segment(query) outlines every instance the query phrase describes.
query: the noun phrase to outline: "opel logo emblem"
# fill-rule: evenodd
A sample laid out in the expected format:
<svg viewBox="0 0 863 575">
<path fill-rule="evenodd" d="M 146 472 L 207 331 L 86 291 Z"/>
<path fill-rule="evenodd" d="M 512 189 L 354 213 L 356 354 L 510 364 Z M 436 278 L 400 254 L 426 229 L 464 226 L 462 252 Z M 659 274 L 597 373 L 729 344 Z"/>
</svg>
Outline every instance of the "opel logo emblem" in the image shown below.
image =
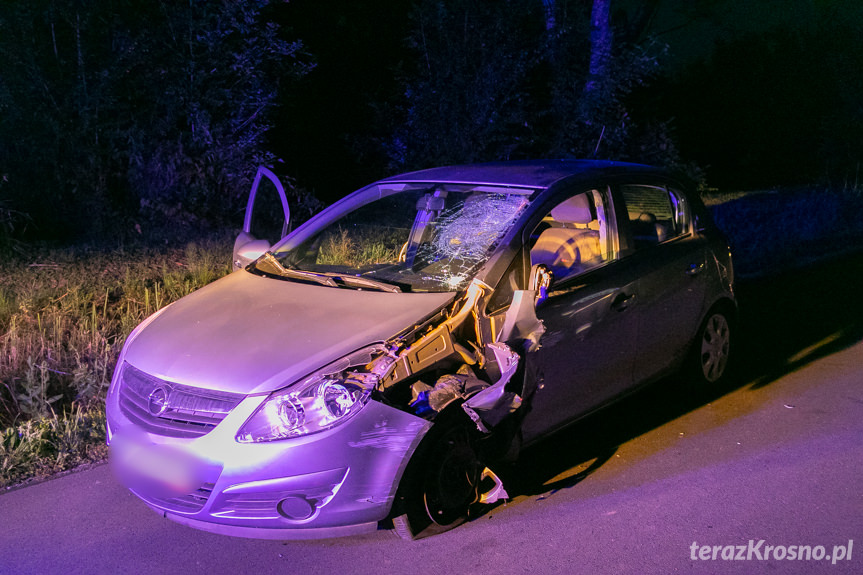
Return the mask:
<svg viewBox="0 0 863 575">
<path fill-rule="evenodd" d="M 150 394 L 149 393 L 147 407 L 150 414 L 157 417 L 163 414 L 168 407 L 168 400 L 169 390 L 163 386 L 156 387 Z"/>
</svg>

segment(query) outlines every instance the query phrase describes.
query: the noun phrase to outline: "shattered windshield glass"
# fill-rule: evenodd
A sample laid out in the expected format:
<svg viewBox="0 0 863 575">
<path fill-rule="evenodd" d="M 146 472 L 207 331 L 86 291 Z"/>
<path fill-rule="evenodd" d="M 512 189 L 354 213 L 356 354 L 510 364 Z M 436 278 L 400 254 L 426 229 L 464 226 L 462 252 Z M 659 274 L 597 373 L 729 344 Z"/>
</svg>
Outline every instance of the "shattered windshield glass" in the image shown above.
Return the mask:
<svg viewBox="0 0 863 575">
<path fill-rule="evenodd" d="M 394 285 L 402 291 L 456 291 L 466 286 L 528 204 L 533 190 L 485 185 L 414 183 L 410 184 L 383 184 L 366 189 L 345 199 L 307 229 L 298 231 L 297 236 L 276 248 L 274 255 L 286 270 L 311 272 L 337 278 L 340 286 L 375 290 L 374 282 L 357 283 L 353 278 L 360 277 L 378 282 L 381 288 Z M 259 263 L 258 271 L 267 272 Z"/>
</svg>

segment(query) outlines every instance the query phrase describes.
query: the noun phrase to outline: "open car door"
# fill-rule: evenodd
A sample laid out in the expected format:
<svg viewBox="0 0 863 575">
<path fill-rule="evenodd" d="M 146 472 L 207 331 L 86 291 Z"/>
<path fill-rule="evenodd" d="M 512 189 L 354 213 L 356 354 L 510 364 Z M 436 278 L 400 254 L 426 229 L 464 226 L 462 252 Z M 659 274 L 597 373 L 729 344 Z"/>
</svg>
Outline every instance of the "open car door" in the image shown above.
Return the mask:
<svg viewBox="0 0 863 575">
<path fill-rule="evenodd" d="M 241 269 L 265 253 L 276 242 L 288 234 L 290 220 L 290 212 L 284 188 L 277 176 L 269 169 L 260 165 L 250 191 L 242 230 L 235 241 L 232 260 L 234 270 Z M 265 194 L 258 193 L 264 178 L 272 183 L 275 189 Z M 280 204 L 283 218 L 278 215 L 278 205 Z M 256 201 L 259 209 L 258 214 L 254 215 Z M 269 185 L 263 188 L 269 190 Z"/>
</svg>

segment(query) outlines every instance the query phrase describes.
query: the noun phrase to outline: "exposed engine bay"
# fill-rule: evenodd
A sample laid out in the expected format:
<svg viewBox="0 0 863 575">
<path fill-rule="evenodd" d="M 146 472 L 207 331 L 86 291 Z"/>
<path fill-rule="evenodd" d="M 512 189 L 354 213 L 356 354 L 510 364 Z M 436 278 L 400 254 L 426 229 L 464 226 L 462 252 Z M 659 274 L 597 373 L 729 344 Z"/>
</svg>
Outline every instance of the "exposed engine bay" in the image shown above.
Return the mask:
<svg viewBox="0 0 863 575">
<path fill-rule="evenodd" d="M 521 407 L 523 396 L 523 378 L 514 377 L 522 360 L 515 348 L 522 347 L 522 353 L 534 350 L 544 329 L 534 312 L 537 293 L 531 290 L 516 291 L 509 310 L 492 318 L 485 315 L 485 306 L 492 291 L 489 286 L 478 280 L 473 280 L 463 297 L 429 319 L 387 342 L 374 347 L 365 358 L 368 362 L 347 372 L 345 382 L 371 392 L 374 399 L 428 420 L 433 420 L 446 409 L 459 406 L 473 421 L 480 432 L 487 434 Z"/>
</svg>

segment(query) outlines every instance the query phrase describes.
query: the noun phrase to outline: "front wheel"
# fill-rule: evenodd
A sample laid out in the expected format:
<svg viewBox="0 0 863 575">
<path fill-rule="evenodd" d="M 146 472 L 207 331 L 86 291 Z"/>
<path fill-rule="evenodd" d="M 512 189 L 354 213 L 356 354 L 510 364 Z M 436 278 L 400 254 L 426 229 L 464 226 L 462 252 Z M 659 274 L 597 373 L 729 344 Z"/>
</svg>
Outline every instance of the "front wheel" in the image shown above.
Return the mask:
<svg viewBox="0 0 863 575">
<path fill-rule="evenodd" d="M 400 512 L 393 520 L 394 530 L 397 535 L 406 539 L 415 539 L 449 530 L 466 521 L 469 507 L 478 501 L 482 468 L 473 446 L 476 430 L 465 423 L 451 424 L 436 424 L 422 448 L 418 450 L 405 473 L 398 497 Z"/>
<path fill-rule="evenodd" d="M 723 310 L 714 308 L 707 316 L 700 327 L 693 344 L 692 354 L 690 360 L 689 372 L 693 378 L 704 384 L 716 385 L 727 379 L 729 372 L 729 365 L 732 349 L 732 322 L 730 316 Z"/>
</svg>

